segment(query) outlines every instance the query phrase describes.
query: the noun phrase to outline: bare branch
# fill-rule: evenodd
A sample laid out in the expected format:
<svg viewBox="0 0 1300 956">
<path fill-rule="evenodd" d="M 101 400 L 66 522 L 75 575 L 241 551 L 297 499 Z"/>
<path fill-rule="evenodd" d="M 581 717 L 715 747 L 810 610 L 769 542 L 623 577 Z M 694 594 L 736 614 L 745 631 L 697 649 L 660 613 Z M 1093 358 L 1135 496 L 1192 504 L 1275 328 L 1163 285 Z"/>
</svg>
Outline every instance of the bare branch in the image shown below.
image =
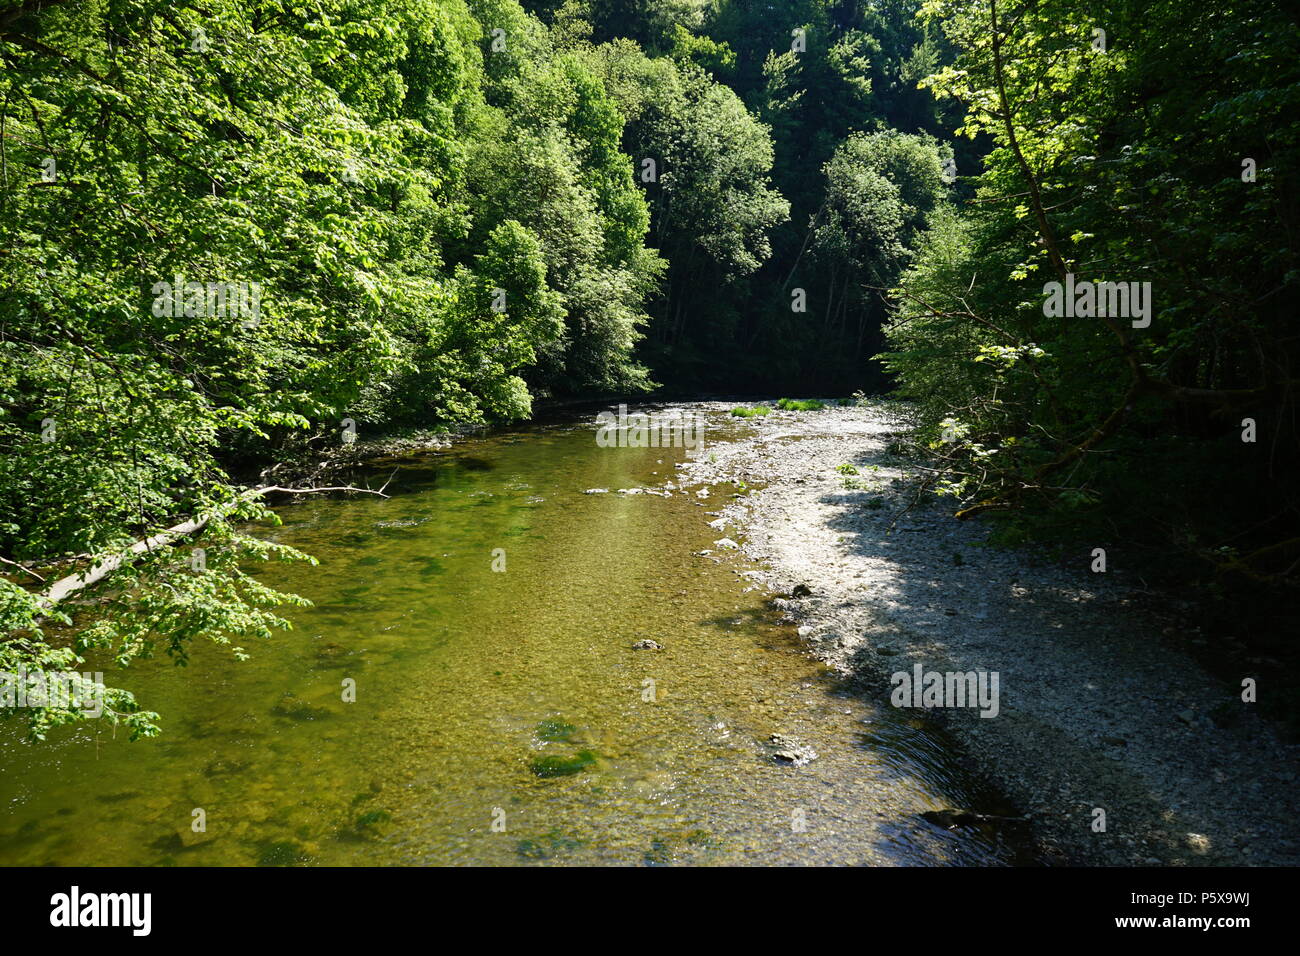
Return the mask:
<svg viewBox="0 0 1300 956">
<path fill-rule="evenodd" d="M 119 568 L 132 562 L 141 555 L 173 544 L 178 540 L 198 532 L 212 520 L 229 514 L 247 502 L 270 493 L 301 494 L 331 492 L 353 492 L 370 494 L 388 498 L 384 491 L 348 486 L 294 488 L 281 486 L 264 486 L 247 490 L 238 495 L 234 501 L 226 503 L 208 514 L 195 517 L 135 543 L 125 551 L 107 558 L 90 569 L 60 579 L 39 599 L 43 607 L 49 609 L 69 596 L 98 582 Z"/>
<path fill-rule="evenodd" d="M 0 561 L 7 565 L 14 567 L 35 578 L 43 583 L 46 579 L 40 575 L 19 563 L 10 559 L 0 556 Z"/>
</svg>

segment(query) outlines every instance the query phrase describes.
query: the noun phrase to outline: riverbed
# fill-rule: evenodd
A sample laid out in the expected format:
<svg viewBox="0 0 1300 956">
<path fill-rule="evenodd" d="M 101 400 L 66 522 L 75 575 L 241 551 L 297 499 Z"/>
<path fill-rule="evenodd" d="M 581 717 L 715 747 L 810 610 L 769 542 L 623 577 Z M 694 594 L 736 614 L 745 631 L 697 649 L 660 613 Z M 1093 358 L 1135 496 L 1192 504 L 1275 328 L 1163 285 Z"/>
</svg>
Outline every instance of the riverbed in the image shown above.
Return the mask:
<svg viewBox="0 0 1300 956">
<path fill-rule="evenodd" d="M 391 497 L 311 497 L 277 507 L 284 524 L 259 533 L 314 555 L 320 563 L 259 567 L 261 580 L 314 602 L 285 612 L 294 628 L 248 648 L 251 660 L 235 662 L 226 648 L 198 641 L 186 669 L 155 659 L 106 676 L 162 715 L 162 736 L 131 743 L 101 720 L 58 730 L 43 744 L 27 744 L 18 721 L 0 723 L 0 863 L 7 865 L 883 864 L 984 866 L 1035 861 L 1017 827 L 944 829 L 921 818 L 923 812 L 954 807 L 1010 815 L 1015 808 L 960 767 L 942 733 L 920 715 L 897 711 L 812 655 L 746 557 L 719 545 L 711 515 L 755 490 L 741 481 L 679 487 L 677 466 L 752 428 L 711 407 L 702 449 L 599 447 L 594 416 L 582 414 L 457 440 L 451 447 L 368 464 L 353 480 L 388 485 Z M 94 657 L 84 669 L 113 669 Z"/>
</svg>

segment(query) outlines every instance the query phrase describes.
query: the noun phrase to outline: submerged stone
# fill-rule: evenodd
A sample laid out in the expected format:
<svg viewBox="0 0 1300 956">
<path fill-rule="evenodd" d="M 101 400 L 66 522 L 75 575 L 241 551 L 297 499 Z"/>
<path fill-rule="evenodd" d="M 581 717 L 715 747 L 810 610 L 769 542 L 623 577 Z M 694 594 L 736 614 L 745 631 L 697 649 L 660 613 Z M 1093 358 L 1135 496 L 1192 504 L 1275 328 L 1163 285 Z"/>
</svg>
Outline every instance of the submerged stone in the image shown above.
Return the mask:
<svg viewBox="0 0 1300 956">
<path fill-rule="evenodd" d="M 664 866 L 672 864 L 672 854 L 668 845 L 660 839 L 654 839 L 649 850 L 645 852 L 643 859 L 646 866 Z"/>
<path fill-rule="evenodd" d="M 355 652 L 340 643 L 330 642 L 321 645 L 316 649 L 314 666 L 318 669 L 332 669 L 350 667 L 357 667 L 362 663 L 355 659 Z"/>
<path fill-rule="evenodd" d="M 360 815 L 356 821 L 357 828 L 362 828 L 384 823 L 390 822 L 392 818 L 390 813 L 385 810 L 374 810 Z"/>
<path fill-rule="evenodd" d="M 531 766 L 532 772 L 537 776 L 543 778 L 551 778 L 575 774 L 597 763 L 597 757 L 592 751 L 584 750 L 571 757 L 553 756 L 540 757 L 534 760 Z"/>
<path fill-rule="evenodd" d="M 225 759 L 217 759 L 206 765 L 202 771 L 203 775 L 209 779 L 222 776 L 234 775 L 244 772 L 250 767 L 252 763 Z"/>
<path fill-rule="evenodd" d="M 582 841 L 565 835 L 557 829 L 553 829 L 546 834 L 536 839 L 521 839 L 516 846 L 516 853 L 521 857 L 532 860 L 550 860 L 563 853 L 578 849 L 583 845 Z"/>
<path fill-rule="evenodd" d="M 282 840 L 265 843 L 262 847 L 258 860 L 258 866 L 289 866 L 310 862 L 310 857 L 303 846 L 293 841 Z"/>
<path fill-rule="evenodd" d="M 308 721 L 331 717 L 332 713 L 328 709 L 314 706 L 299 698 L 291 692 L 286 692 L 271 710 L 272 715 L 300 721 Z"/>
</svg>

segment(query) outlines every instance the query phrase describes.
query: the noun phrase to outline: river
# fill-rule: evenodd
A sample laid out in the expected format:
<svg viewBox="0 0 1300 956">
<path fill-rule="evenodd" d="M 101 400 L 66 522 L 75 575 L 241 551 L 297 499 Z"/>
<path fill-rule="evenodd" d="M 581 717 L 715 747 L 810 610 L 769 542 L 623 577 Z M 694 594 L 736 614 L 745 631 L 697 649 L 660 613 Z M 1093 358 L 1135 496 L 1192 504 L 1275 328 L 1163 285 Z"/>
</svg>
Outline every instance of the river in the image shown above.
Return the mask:
<svg viewBox="0 0 1300 956">
<path fill-rule="evenodd" d="M 746 490 L 721 484 L 705 499 L 677 490 L 668 497 L 615 491 L 670 482 L 683 449 L 597 447 L 591 416 L 573 416 L 463 439 L 444 451 L 379 463 L 357 478 L 381 484 L 396 467 L 390 497 L 307 497 L 278 508 L 284 524 L 264 534 L 317 556 L 319 566 L 272 564 L 258 571 L 268 584 L 309 597 L 315 606 L 286 610 L 294 629 L 247 648 L 253 658 L 237 663 L 223 647 L 196 641 L 188 668 L 153 659 L 107 676 L 163 716 L 161 737 L 131 743 L 100 720 L 56 731 L 44 745 L 24 742 L 19 720 L 0 722 L 0 863 L 7 865 L 768 864 L 990 864 L 1026 862 L 1026 851 L 995 832 L 939 829 L 916 816 L 924 810 L 956 807 L 1003 811 L 997 797 L 963 775 L 935 730 L 863 695 L 815 660 L 744 575 L 744 559 L 700 556 L 721 535 L 706 524 L 720 500 Z M 801 767 L 775 760 L 771 734 L 798 741 L 818 756 Z M 747 426 L 715 415 L 710 437 Z M 344 682 L 355 682 L 355 702 L 344 701 Z M 663 649 L 633 649 L 643 639 Z"/>
</svg>

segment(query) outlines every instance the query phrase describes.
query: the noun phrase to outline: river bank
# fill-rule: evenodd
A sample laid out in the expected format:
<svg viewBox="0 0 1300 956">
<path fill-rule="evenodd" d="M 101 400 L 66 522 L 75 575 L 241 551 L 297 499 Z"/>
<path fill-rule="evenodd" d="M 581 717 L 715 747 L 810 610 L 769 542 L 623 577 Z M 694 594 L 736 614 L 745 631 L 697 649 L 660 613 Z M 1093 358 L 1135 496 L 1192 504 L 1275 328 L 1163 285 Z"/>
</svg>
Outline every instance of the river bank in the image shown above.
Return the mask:
<svg viewBox="0 0 1300 956">
<path fill-rule="evenodd" d="M 985 720 L 969 709 L 927 709 L 961 743 L 974 770 L 991 779 L 1028 815 L 1047 859 L 1093 865 L 1293 865 L 1300 861 L 1295 783 L 1296 749 L 1239 697 L 1240 690 L 1208 675 L 1190 656 L 1162 643 L 1150 594 L 1124 572 L 1092 573 L 1087 552 L 1070 566 L 1031 552 L 986 547 L 989 528 L 978 521 L 959 522 L 931 496 L 906 511 L 915 494 L 907 463 L 887 452 L 895 434 L 907 428 L 898 410 L 882 405 L 777 413 L 749 420 L 749 436 L 716 443 L 679 467 L 679 483 L 688 490 L 735 482 L 749 492 L 735 497 L 713 496 L 708 516 L 722 544 L 699 555 L 702 560 L 726 560 L 732 538 L 761 570 L 743 572 L 762 588 L 784 595 L 775 601 L 816 656 L 852 679 L 876 702 L 889 699 L 891 674 L 913 670 L 998 672 L 1002 697 L 997 718 Z M 722 414 L 727 406 L 713 402 L 702 406 Z M 857 476 L 835 471 L 840 465 L 852 465 Z"/>
</svg>

